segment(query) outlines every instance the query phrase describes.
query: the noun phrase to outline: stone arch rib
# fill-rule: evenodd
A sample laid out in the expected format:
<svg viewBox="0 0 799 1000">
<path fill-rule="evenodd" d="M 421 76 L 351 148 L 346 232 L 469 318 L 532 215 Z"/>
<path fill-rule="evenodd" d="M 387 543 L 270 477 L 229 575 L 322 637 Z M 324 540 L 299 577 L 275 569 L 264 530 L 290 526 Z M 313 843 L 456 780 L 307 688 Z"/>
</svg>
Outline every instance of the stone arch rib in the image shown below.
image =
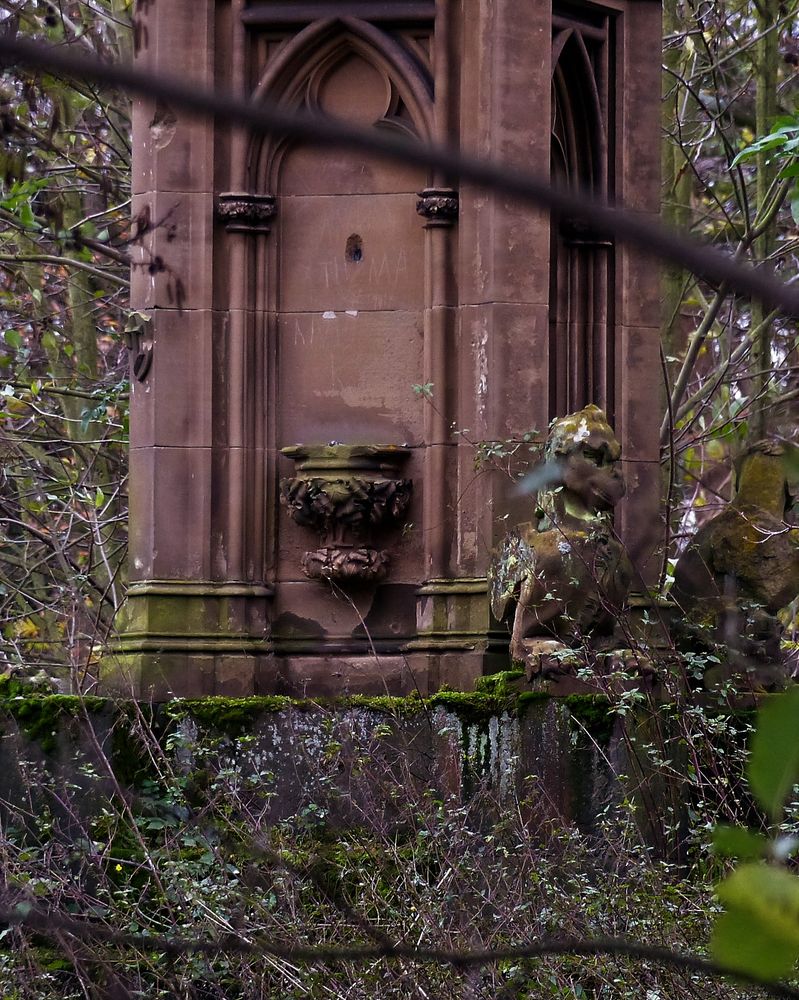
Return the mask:
<svg viewBox="0 0 799 1000">
<path fill-rule="evenodd" d="M 372 64 L 392 82 L 408 110 L 420 140 L 429 141 L 433 133 L 433 86 L 431 77 L 411 53 L 384 31 L 358 18 L 340 17 L 316 21 L 295 35 L 276 56 L 261 77 L 251 98 L 256 103 L 266 98 L 288 107 L 300 107 L 304 102 L 307 83 L 325 62 L 354 53 Z M 252 190 L 266 189 L 275 185 L 274 168 L 275 161 L 285 149 L 286 143 L 281 137 L 260 137 L 252 142 L 247 162 L 248 182 Z"/>
</svg>

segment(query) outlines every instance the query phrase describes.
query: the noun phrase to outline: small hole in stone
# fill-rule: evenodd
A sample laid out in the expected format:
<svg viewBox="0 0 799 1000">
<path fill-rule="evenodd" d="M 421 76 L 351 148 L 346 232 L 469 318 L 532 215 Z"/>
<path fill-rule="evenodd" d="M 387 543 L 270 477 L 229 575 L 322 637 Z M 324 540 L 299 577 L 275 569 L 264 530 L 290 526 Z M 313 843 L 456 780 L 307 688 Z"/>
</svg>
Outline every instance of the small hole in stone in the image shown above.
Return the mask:
<svg viewBox="0 0 799 1000">
<path fill-rule="evenodd" d="M 363 258 L 363 254 L 362 241 L 360 235 L 356 234 L 351 234 L 347 240 L 345 250 L 345 261 L 353 263 L 359 263 Z"/>
</svg>

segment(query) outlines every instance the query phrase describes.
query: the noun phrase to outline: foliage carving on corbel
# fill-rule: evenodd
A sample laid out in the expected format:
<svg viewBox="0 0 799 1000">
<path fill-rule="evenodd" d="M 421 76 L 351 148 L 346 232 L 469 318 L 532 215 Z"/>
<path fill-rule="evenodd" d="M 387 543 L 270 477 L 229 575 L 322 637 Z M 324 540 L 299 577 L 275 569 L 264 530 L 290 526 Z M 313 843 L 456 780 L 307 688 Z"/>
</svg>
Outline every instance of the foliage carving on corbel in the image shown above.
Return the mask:
<svg viewBox="0 0 799 1000">
<path fill-rule="evenodd" d="M 304 574 L 312 579 L 365 584 L 380 582 L 387 575 L 390 559 L 388 553 L 374 544 L 374 535 L 400 525 L 407 511 L 412 494 L 412 481 L 400 476 L 400 468 L 409 455 L 408 449 L 392 446 L 354 446 L 333 443 L 323 446 L 295 446 L 282 449 L 282 453 L 296 463 L 296 475 L 282 479 L 280 485 L 281 501 L 295 524 L 315 530 L 320 536 L 321 546 L 305 552 L 301 565 Z"/>
</svg>

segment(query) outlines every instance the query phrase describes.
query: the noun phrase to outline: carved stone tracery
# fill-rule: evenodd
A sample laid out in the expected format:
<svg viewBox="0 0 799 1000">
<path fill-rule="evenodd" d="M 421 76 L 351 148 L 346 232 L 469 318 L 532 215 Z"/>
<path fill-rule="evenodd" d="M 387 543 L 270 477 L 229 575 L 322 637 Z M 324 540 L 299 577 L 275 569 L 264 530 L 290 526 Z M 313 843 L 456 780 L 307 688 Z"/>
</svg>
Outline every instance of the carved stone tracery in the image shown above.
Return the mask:
<svg viewBox="0 0 799 1000">
<path fill-rule="evenodd" d="M 611 241 L 597 238 L 587 221 L 570 218 L 553 219 L 551 228 L 550 293 L 550 418 L 581 408 L 593 399 L 604 407 L 612 419 L 614 408 L 614 357 L 612 276 L 614 247 Z M 590 191 L 603 199 L 610 194 L 609 179 L 614 145 L 613 120 L 607 103 L 609 60 L 612 49 L 612 18 L 600 12 L 582 11 L 583 18 L 574 17 L 574 11 L 564 7 L 562 15 L 553 14 L 551 116 L 551 177 L 561 186 Z"/>
</svg>

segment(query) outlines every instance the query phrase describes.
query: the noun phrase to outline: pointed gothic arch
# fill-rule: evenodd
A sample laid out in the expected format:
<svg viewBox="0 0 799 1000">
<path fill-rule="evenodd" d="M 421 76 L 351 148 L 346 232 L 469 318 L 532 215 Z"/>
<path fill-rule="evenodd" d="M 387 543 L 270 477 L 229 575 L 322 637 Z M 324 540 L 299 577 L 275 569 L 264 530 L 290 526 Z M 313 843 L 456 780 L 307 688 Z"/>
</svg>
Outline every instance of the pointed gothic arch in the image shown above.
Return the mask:
<svg viewBox="0 0 799 1000">
<path fill-rule="evenodd" d="M 551 227 L 550 280 L 550 417 L 580 409 L 588 403 L 598 403 L 612 416 L 614 406 L 612 296 L 613 247 L 608 241 L 597 239 L 588 226 L 570 219 L 557 219 Z M 609 115 L 606 104 L 608 63 L 608 38 L 597 37 L 598 31 L 584 34 L 578 21 L 554 31 L 552 44 L 551 155 L 550 166 L 553 183 L 586 190 L 600 197 L 607 197 L 610 171 Z"/>
<path fill-rule="evenodd" d="M 421 141 L 429 141 L 433 132 L 433 84 L 428 69 L 419 62 L 418 57 L 381 29 L 356 17 L 337 17 L 314 22 L 291 39 L 275 56 L 262 75 L 252 95 L 253 102 L 257 102 L 267 96 L 279 104 L 316 112 L 324 110 L 321 100 L 324 80 L 348 59 L 359 58 L 376 71 L 386 92 L 385 107 L 371 124 L 383 128 L 395 128 L 418 136 Z M 284 139 L 267 137 L 253 141 L 247 160 L 247 188 L 251 190 L 277 190 L 281 162 L 291 144 Z"/>
</svg>

